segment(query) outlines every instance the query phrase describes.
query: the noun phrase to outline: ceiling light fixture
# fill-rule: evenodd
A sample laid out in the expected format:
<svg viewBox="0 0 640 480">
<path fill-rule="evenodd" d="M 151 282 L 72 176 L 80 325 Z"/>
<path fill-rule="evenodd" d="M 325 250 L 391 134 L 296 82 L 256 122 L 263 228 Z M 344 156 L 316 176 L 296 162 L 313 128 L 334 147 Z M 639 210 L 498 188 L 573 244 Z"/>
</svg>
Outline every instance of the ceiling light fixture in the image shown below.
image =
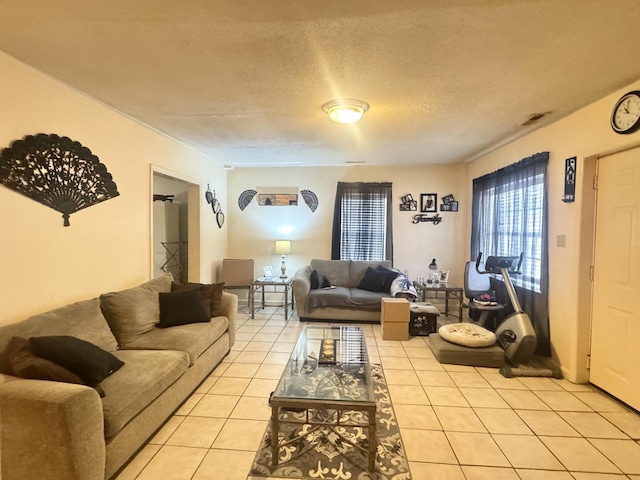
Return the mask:
<svg viewBox="0 0 640 480">
<path fill-rule="evenodd" d="M 368 103 L 360 100 L 350 99 L 343 99 L 339 100 L 335 100 L 325 103 L 322 107 L 323 111 L 328 114 L 329 118 L 333 121 L 337 123 L 349 124 L 354 123 L 360 120 L 369 107 Z"/>
</svg>

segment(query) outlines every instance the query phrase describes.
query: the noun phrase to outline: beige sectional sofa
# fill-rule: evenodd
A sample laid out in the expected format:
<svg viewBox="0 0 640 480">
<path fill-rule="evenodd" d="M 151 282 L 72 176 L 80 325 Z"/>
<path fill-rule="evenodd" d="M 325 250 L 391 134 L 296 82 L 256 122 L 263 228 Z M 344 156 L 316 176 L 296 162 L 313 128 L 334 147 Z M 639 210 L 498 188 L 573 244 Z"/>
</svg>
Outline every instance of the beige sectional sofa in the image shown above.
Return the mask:
<svg viewBox="0 0 640 480">
<path fill-rule="evenodd" d="M 97 298 L 68 305 L 0 328 L 0 351 L 4 350 L 12 337 L 71 336 L 90 342 L 123 361 L 125 365 L 98 384 L 106 394 L 103 399 L 92 387 L 76 384 L 19 378 L 0 374 L 0 416 L 1 464 L 0 477 L 4 480 L 100 480 L 114 476 L 188 397 L 228 353 L 235 340 L 237 296 L 223 292 L 216 316 L 210 322 L 181 325 L 168 328 L 157 328 L 159 316 L 159 294 L 172 291 L 172 277 L 166 274 L 131 289 L 105 294 Z"/>
<path fill-rule="evenodd" d="M 313 259 L 309 264 L 297 270 L 292 280 L 292 284 L 298 316 L 302 320 L 338 320 L 372 322 L 380 322 L 381 298 L 391 296 L 390 291 L 374 292 L 358 288 L 369 267 L 375 269 L 381 266 L 387 269 L 391 269 L 391 261 L 365 261 Z M 312 290 L 310 278 L 313 270 L 317 270 L 320 281 L 325 275 L 334 288 L 326 289 L 320 288 Z"/>
</svg>

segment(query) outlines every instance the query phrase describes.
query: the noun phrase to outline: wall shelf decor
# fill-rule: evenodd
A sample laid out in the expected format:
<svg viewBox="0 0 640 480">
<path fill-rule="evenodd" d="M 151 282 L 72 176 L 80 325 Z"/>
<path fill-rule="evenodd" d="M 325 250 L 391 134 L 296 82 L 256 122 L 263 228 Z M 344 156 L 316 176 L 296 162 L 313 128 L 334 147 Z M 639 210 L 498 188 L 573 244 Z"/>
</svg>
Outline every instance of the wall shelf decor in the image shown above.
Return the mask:
<svg viewBox="0 0 640 480">
<path fill-rule="evenodd" d="M 16 140 L 0 153 L 0 183 L 11 189 L 61 213 L 64 220 L 64 226 L 70 226 L 69 217 L 72 213 L 118 196 L 117 186 L 107 169 L 89 149 L 78 142 L 55 134 L 29 135 L 20 140 Z"/>
<path fill-rule="evenodd" d="M 318 199 L 315 193 L 309 190 L 301 190 L 300 193 L 302 196 L 305 202 L 311 211 L 314 213 L 318 206 Z"/>
<path fill-rule="evenodd" d="M 255 190 L 249 189 L 244 191 L 240 194 L 240 195 L 238 199 L 238 205 L 241 211 L 243 211 L 251 201 L 257 193 L 257 191 Z"/>
<path fill-rule="evenodd" d="M 400 211 L 417 211 L 417 201 L 414 200 L 411 194 L 408 194 L 401 197 L 402 204 L 401 202 L 400 207 Z"/>
<path fill-rule="evenodd" d="M 442 203 L 440 206 L 440 211 L 458 212 L 458 203 L 452 194 L 448 194 L 441 198 Z"/>
</svg>

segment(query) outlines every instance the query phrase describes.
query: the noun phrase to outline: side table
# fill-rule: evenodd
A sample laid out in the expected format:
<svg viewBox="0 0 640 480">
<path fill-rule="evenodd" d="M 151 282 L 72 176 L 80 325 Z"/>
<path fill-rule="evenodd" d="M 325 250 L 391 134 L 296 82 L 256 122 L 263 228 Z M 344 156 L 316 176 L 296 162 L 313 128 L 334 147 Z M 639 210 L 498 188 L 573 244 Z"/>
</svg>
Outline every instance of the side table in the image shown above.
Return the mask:
<svg viewBox="0 0 640 480">
<path fill-rule="evenodd" d="M 421 298 L 422 303 L 423 302 L 427 301 L 428 293 L 431 292 L 445 292 L 445 315 L 449 315 L 449 300 L 453 300 L 458 302 L 458 319 L 461 323 L 462 319 L 463 288 L 455 286 L 449 283 L 422 283 L 413 281 L 413 284 Z"/>
<path fill-rule="evenodd" d="M 285 279 L 274 277 L 276 278 L 259 278 L 254 281 L 251 287 L 250 294 L 250 303 L 251 317 L 253 320 L 256 311 L 255 302 L 255 295 L 258 290 L 261 290 L 261 308 L 265 309 L 265 287 L 273 287 L 273 292 L 278 292 L 278 287 L 283 288 L 284 298 L 284 307 L 285 321 L 288 320 L 288 301 L 289 293 L 292 289 L 292 278 L 283 278 Z M 291 309 L 294 310 L 294 297 L 291 293 Z"/>
</svg>

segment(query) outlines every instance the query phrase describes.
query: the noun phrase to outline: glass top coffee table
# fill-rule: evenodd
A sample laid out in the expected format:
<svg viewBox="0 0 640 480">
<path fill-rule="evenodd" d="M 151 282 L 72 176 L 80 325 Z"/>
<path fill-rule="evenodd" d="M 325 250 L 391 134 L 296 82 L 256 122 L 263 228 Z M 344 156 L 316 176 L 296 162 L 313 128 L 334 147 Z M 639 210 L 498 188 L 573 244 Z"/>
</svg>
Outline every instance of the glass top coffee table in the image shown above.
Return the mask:
<svg viewBox="0 0 640 480">
<path fill-rule="evenodd" d="M 373 390 L 371 372 L 367 354 L 365 338 L 362 329 L 356 326 L 325 327 L 307 326 L 301 333 L 270 401 L 272 409 L 271 421 L 272 431 L 271 445 L 273 465 L 277 465 L 280 448 L 298 439 L 285 441 L 278 436 L 281 423 L 294 423 L 313 426 L 304 436 L 321 429 L 329 429 L 359 450 L 368 455 L 369 472 L 374 470 L 376 438 L 376 405 Z M 361 427 L 368 432 L 368 449 L 354 443 L 344 436 L 337 427 Z M 283 411 L 300 412 L 295 415 L 282 416 Z"/>
</svg>

